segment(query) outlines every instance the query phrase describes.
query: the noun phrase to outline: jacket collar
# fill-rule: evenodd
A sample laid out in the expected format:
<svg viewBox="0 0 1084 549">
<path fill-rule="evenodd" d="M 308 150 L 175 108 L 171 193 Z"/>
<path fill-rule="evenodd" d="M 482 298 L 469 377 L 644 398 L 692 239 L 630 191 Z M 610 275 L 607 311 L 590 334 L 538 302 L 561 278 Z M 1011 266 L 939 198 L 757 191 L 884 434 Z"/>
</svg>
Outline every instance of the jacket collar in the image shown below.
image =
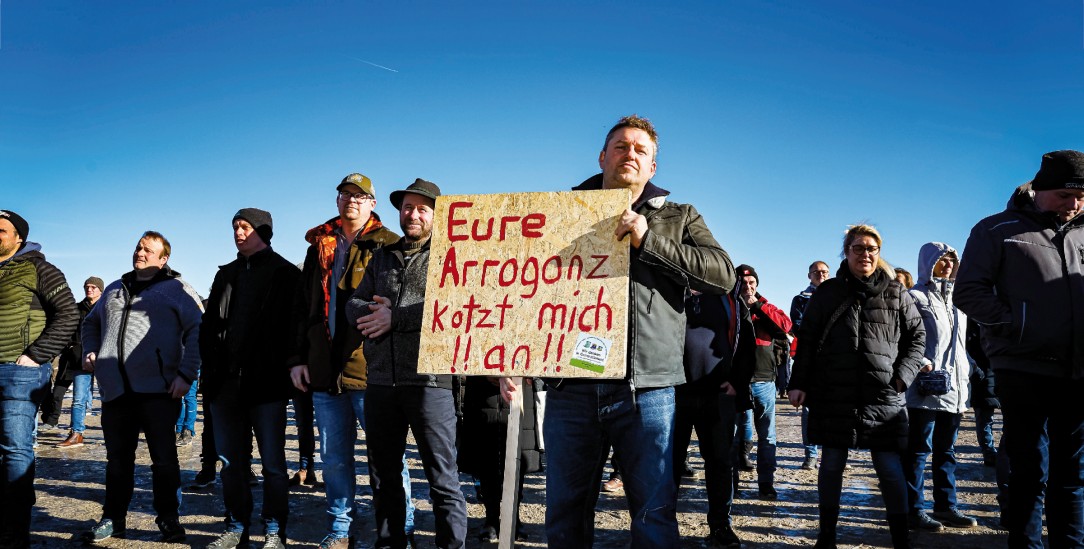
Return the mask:
<svg viewBox="0 0 1084 549">
<path fill-rule="evenodd" d="M 632 204 L 631 209 L 636 210 L 645 205 L 652 209 L 657 209 L 661 208 L 670 192 L 655 185 L 650 181 L 648 181 L 636 202 Z M 598 190 L 602 189 L 603 175 L 600 173 L 590 177 L 571 190 Z"/>
</svg>

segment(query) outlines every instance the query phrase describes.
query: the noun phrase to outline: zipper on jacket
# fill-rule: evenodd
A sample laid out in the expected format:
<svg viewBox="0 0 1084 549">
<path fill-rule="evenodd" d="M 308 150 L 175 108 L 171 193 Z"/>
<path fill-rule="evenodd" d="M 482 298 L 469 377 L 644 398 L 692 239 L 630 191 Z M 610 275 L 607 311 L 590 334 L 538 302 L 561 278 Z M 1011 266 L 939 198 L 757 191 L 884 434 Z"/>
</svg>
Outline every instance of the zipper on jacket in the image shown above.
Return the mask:
<svg viewBox="0 0 1084 549">
<path fill-rule="evenodd" d="M 164 364 L 160 348 L 156 348 L 155 351 L 157 359 L 158 367 L 159 372 L 160 376 L 165 383 L 168 389 L 170 382 L 166 378 L 164 371 Z"/>
<path fill-rule="evenodd" d="M 1018 338 L 1018 343 L 1022 343 L 1025 330 L 1026 326 L 1027 314 L 1026 312 L 1027 308 L 1027 302 L 1023 301 L 1021 304 L 1021 323 L 1020 332 Z"/>
<path fill-rule="evenodd" d="M 132 392 L 132 390 L 125 366 L 125 355 L 124 338 L 131 309 L 132 297 L 127 287 L 122 282 L 121 287 L 124 294 L 124 303 L 120 327 L 118 334 L 118 368 L 122 381 L 125 392 Z"/>
</svg>

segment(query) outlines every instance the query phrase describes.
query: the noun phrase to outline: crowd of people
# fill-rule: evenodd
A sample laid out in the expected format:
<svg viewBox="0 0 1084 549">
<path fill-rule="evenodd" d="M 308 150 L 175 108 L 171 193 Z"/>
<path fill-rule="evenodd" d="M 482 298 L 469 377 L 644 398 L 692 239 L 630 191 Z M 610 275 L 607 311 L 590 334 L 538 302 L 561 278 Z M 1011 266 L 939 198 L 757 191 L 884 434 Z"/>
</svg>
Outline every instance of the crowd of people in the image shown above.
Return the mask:
<svg viewBox="0 0 1084 549">
<path fill-rule="evenodd" d="M 978 222 L 961 253 L 946 243 L 929 241 L 920 248 L 914 276 L 885 262 L 882 235 L 872 225 L 852 225 L 843 238 L 839 268 L 818 259 L 807 269 L 808 287 L 793 298 L 788 314 L 759 293 L 759 273 L 749 264 L 734 265 L 694 206 L 669 200 L 669 192 L 653 184 L 659 136 L 650 122 L 635 115 L 623 118 L 607 133 L 598 160 L 601 171 L 572 189 L 628 189 L 632 200 L 620 215 L 614 237 L 630 243 L 627 375 L 622 379 L 482 379 L 418 373 L 420 336 L 437 184 L 420 179 L 388 196 L 398 215 L 399 236 L 374 211 L 378 197 L 372 180 L 356 172 L 336 185 L 336 216 L 306 232 L 309 247 L 300 268 L 272 250 L 273 216 L 255 207 L 240 208 L 230 221 L 237 257 L 218 270 L 206 302 L 169 264 L 171 242 L 155 230 L 139 235 L 129 272 L 109 284 L 93 276 L 82 285 L 86 298 L 77 304 L 64 277 L 29 239 L 30 223 L 9 209 L 0 214 L 0 549 L 28 547 L 34 501 L 34 449 L 40 404 L 44 426 L 57 426 L 64 395 L 73 386 L 70 431 L 60 448 L 82 446 L 92 383 L 97 383 L 107 460 L 101 518 L 79 536 L 87 545 L 124 536 L 134 488 L 136 447 L 142 432 L 152 461 L 153 509 L 164 543 L 186 540 L 180 516 L 181 474 L 176 447 L 195 438 L 196 390 L 204 397 L 203 465 L 194 486 L 211 486 L 220 464 L 223 529 L 210 548 L 246 547 L 261 532 L 265 549 L 288 544 L 290 485 L 316 483 L 314 424 L 318 430 L 327 522 L 321 549 L 354 547 L 359 429 L 364 432 L 377 547 L 413 547 L 415 509 L 405 451 L 412 431 L 432 501 L 437 547 L 464 547 L 468 518 L 459 473 L 475 474 L 486 515 L 483 538 L 495 541 L 500 515 L 508 402 L 521 392 L 530 405 L 521 439 L 521 475 L 545 467 L 546 542 L 559 549 L 593 546 L 595 508 L 609 451 L 625 492 L 634 548 L 679 548 L 678 490 L 694 428 L 704 462 L 710 547 L 742 547 L 731 517 L 739 470 L 755 470 L 758 498 L 776 500 L 776 399 L 785 398 L 801 412 L 804 469 L 818 470 L 819 528 L 815 548 L 835 548 L 847 459 L 869 459 L 876 471 L 893 548 L 912 547 L 910 531 L 977 526 L 957 500 L 955 443 L 964 413 L 973 406 L 984 465 L 997 467 L 1001 521 L 1010 547 L 1042 548 L 1044 512 L 1049 547 L 1084 547 L 1084 412 L 1073 400 L 1084 388 L 1084 316 L 1075 314 L 1084 291 L 1084 152 L 1048 152 L 1033 180 L 1014 190 L 1005 211 Z M 292 398 L 302 460 L 291 478 L 285 457 L 288 403 Z M 262 467 L 261 527 L 253 526 L 253 441 Z M 991 425 L 1000 406 L 1004 431 L 997 446 Z M 927 461 L 931 472 L 932 506 L 925 503 Z"/>
</svg>

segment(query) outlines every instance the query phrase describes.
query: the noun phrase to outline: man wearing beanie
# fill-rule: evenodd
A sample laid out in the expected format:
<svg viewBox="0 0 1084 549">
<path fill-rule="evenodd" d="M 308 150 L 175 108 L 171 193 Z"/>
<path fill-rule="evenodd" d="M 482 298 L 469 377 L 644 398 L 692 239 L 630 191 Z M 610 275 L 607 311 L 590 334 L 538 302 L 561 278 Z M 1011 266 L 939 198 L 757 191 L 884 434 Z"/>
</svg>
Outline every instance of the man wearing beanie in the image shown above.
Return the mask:
<svg viewBox="0 0 1084 549">
<path fill-rule="evenodd" d="M 248 478 L 251 464 L 251 433 L 254 433 L 262 461 L 264 480 L 262 512 L 266 549 L 285 548 L 288 513 L 288 479 L 285 455 L 286 408 L 290 385 L 287 361 L 294 328 L 290 315 L 300 270 L 271 249 L 272 219 L 268 212 L 254 208 L 243 208 L 232 219 L 233 239 L 238 252 L 235 260 L 221 267 L 214 278 L 200 330 L 201 382 L 205 408 L 210 407 L 214 436 L 214 444 L 224 464 L 221 477 L 226 516 L 226 530 L 210 547 L 227 548 L 248 546 L 253 500 Z"/>
<path fill-rule="evenodd" d="M 51 400 L 47 400 L 43 405 L 43 423 L 56 425 L 60 414 L 64 397 L 69 387 L 74 387 L 71 411 L 71 421 L 68 437 L 56 446 L 60 448 L 77 448 L 84 445 L 85 416 L 91 400 L 92 372 L 83 369 L 82 361 L 81 326 L 83 320 L 102 295 L 104 284 L 103 279 L 92 276 L 85 281 L 83 287 L 86 298 L 78 303 L 79 317 L 79 324 L 68 345 L 61 354 Z"/>
<path fill-rule="evenodd" d="M 1004 417 L 1005 450 L 1012 465 L 1009 486 L 1011 497 L 1001 522 L 1009 529 L 1009 547 L 1042 547 L 1044 499 L 1050 547 L 1084 547 L 1084 408 L 1078 404 L 1084 389 L 1084 279 L 1084 173 L 1084 152 L 1065 150 L 1046 153 L 1033 180 L 1014 193 L 1005 211 L 982 220 L 971 230 L 955 285 L 955 305 L 981 326 L 983 348 L 997 377 L 997 390 Z"/>
<path fill-rule="evenodd" d="M 774 475 L 776 468 L 776 426 L 775 415 L 776 387 L 775 382 L 781 357 L 785 356 L 776 352 L 777 347 L 785 353 L 789 345 L 777 346 L 776 341 L 786 342 L 786 335 L 792 327 L 789 317 L 780 309 L 772 304 L 758 292 L 759 278 L 754 268 L 743 263 L 736 268 L 739 284 L 739 295 L 749 310 L 755 339 L 754 362 L 753 373 L 749 389 L 753 404 L 751 414 L 752 424 L 757 434 L 757 459 L 756 464 L 759 493 L 763 499 L 774 499 L 778 496 L 774 484 Z M 739 414 L 738 436 L 748 437 L 749 413 Z M 743 460 L 750 450 L 751 442 L 746 438 L 741 454 Z"/>
<path fill-rule="evenodd" d="M 398 241 L 399 237 L 384 226 L 374 210 L 377 202 L 372 181 L 361 173 L 351 173 L 336 186 L 336 204 L 338 216 L 309 230 L 305 237 L 309 244 L 301 274 L 299 300 L 294 309 L 302 314 L 294 317 L 295 347 L 288 362 L 292 383 L 299 391 L 311 393 L 321 440 L 320 446 L 329 518 L 328 532 L 320 547 L 324 549 L 335 549 L 353 546 L 350 530 L 354 514 L 354 500 L 356 488 L 355 449 L 358 422 L 364 417 L 366 366 L 362 351 L 362 336 L 345 318 L 345 305 L 361 281 L 367 264 L 375 251 Z M 313 477 L 310 463 L 305 477 Z M 408 521 L 413 516 L 408 508 Z"/>
<path fill-rule="evenodd" d="M 0 389 L 5 397 L 0 402 L 0 439 L 5 441 L 0 447 L 0 523 L 0 547 L 29 547 L 32 506 L 35 502 L 34 481 L 34 430 L 39 405 L 46 396 L 52 371 L 51 361 L 66 347 L 78 323 L 79 311 L 63 274 L 45 259 L 39 244 L 28 241 L 29 225 L 21 216 L 8 210 L 0 210 L 0 312 Z"/>
</svg>

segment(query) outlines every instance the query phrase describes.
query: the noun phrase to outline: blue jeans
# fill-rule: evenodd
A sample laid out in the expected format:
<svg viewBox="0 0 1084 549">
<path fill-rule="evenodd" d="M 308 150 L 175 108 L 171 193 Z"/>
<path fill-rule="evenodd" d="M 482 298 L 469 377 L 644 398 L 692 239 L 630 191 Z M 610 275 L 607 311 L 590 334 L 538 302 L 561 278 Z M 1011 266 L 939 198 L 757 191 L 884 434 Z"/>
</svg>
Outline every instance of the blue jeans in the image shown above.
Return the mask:
<svg viewBox="0 0 1084 549">
<path fill-rule="evenodd" d="M 975 420 L 975 426 L 978 443 L 984 457 L 996 455 L 997 452 L 993 432 L 994 415 L 996 408 L 976 405 L 974 406 Z"/>
<path fill-rule="evenodd" d="M 776 388 L 774 382 L 755 382 L 750 385 L 751 395 L 753 399 L 753 425 L 757 433 L 757 469 L 758 483 L 761 488 L 773 487 L 774 482 L 774 474 L 777 465 L 776 454 L 776 420 L 775 416 Z"/>
<path fill-rule="evenodd" d="M 177 419 L 175 432 L 179 434 L 184 430 L 188 430 L 191 433 L 195 434 L 195 424 L 197 417 L 197 401 L 198 379 L 191 384 L 190 389 L 180 401 L 181 407 Z"/>
<path fill-rule="evenodd" d="M 47 363 L 36 367 L 26 367 L 11 363 L 0 363 L 0 517 L 4 517 L 0 532 L 0 536 L 10 536 L 18 540 L 29 540 L 32 507 L 36 500 L 34 488 L 35 458 L 33 447 L 38 407 L 47 394 L 52 371 L 51 364 Z"/>
<path fill-rule="evenodd" d="M 627 382 L 604 382 L 594 383 L 567 381 L 548 391 L 544 432 L 547 452 L 546 529 L 549 546 L 570 549 L 593 546 L 594 509 L 598 499 L 602 472 L 608 448 L 612 445 L 621 463 L 623 481 L 632 520 L 631 535 L 633 548 L 676 548 L 680 545 L 676 515 L 676 489 L 673 476 L 673 432 L 675 417 L 675 388 L 641 389 L 634 394 Z"/>
<path fill-rule="evenodd" d="M 1053 378 L 1007 370 L 997 370 L 997 388 L 1004 419 L 1003 445 L 1011 464 L 1008 509 L 1002 520 L 1009 530 L 1009 548 L 1042 548 L 1042 517 L 1044 510 L 1044 496 L 1048 531 L 1048 547 L 1054 549 L 1084 546 L 1084 409 L 1077 400 L 1084 389 L 1084 380 Z"/>
<path fill-rule="evenodd" d="M 801 425 L 802 443 L 804 447 L 804 453 L 806 458 L 817 458 L 818 452 L 818 446 L 810 442 L 808 431 L 808 424 L 809 408 L 804 406 L 801 408 Z"/>
<path fill-rule="evenodd" d="M 685 463 L 692 431 L 695 427 L 699 441 L 700 451 L 705 463 L 705 483 L 708 499 L 707 521 L 711 532 L 731 526 L 731 516 L 734 486 L 732 445 L 734 436 L 735 398 L 716 389 L 708 391 L 698 390 L 686 386 L 675 389 L 676 405 L 673 448 L 675 465 Z M 680 471 L 675 466 L 674 475 L 675 485 L 680 486 Z"/>
<path fill-rule="evenodd" d="M 322 463 L 329 517 L 329 535 L 338 538 L 348 537 L 355 512 L 356 470 L 355 448 L 357 443 L 357 427 L 365 428 L 365 409 L 366 391 L 348 390 L 336 395 L 324 392 L 311 393 L 316 421 L 320 435 L 320 452 Z M 406 506 L 405 533 L 413 532 L 415 510 L 412 500 L 408 496 Z M 405 493 L 410 494 L 409 471 L 403 456 L 402 484 Z"/>
<path fill-rule="evenodd" d="M 134 490 L 135 462 L 140 430 L 144 433 L 152 463 L 153 505 L 159 520 L 178 518 L 181 497 L 180 469 L 178 460 L 174 424 L 180 410 L 180 401 L 172 398 L 167 394 L 126 394 L 102 404 L 101 421 L 107 455 L 105 494 L 102 518 L 111 519 L 117 528 L 124 528 L 127 514 Z"/>
<path fill-rule="evenodd" d="M 262 516 L 267 534 L 276 532 L 285 538 L 288 515 L 288 480 L 285 456 L 286 400 L 252 405 L 244 402 L 238 385 L 235 381 L 226 383 L 210 404 L 215 446 L 223 466 L 221 474 L 227 531 L 245 532 L 249 530 L 254 504 L 248 476 L 251 468 L 251 446 L 253 433 L 258 445 L 264 479 Z"/>
<path fill-rule="evenodd" d="M 909 420 L 909 446 L 903 457 L 907 481 L 908 505 L 909 512 L 914 513 L 924 509 L 924 490 L 925 470 L 927 459 L 932 453 L 933 511 L 948 511 L 957 508 L 955 470 L 957 465 L 954 448 L 962 415 L 949 412 L 915 408 L 908 408 Z"/>
<path fill-rule="evenodd" d="M 890 451 L 869 451 L 879 481 L 879 485 L 887 514 L 901 514 L 906 512 L 907 498 L 904 468 L 899 453 Z M 821 507 L 839 508 L 843 481 L 843 474 L 849 451 L 844 448 L 822 447 L 822 456 L 818 479 L 819 502 Z"/>
<path fill-rule="evenodd" d="M 376 547 L 406 547 L 404 516 L 406 495 L 401 480 L 405 468 L 403 460 L 408 430 L 413 432 L 429 486 L 435 520 L 435 543 L 438 548 L 464 548 L 467 528 L 467 514 L 465 498 L 460 490 L 456 446 L 456 417 L 452 391 L 447 389 L 409 386 L 388 387 L 370 385 L 367 390 L 368 405 L 365 410 L 370 478 L 377 532 Z"/>
<path fill-rule="evenodd" d="M 77 374 L 73 380 L 73 397 L 71 413 L 71 431 L 81 434 L 85 432 L 85 416 L 90 403 L 91 393 L 91 384 L 93 377 L 89 372 L 85 374 Z"/>
</svg>

